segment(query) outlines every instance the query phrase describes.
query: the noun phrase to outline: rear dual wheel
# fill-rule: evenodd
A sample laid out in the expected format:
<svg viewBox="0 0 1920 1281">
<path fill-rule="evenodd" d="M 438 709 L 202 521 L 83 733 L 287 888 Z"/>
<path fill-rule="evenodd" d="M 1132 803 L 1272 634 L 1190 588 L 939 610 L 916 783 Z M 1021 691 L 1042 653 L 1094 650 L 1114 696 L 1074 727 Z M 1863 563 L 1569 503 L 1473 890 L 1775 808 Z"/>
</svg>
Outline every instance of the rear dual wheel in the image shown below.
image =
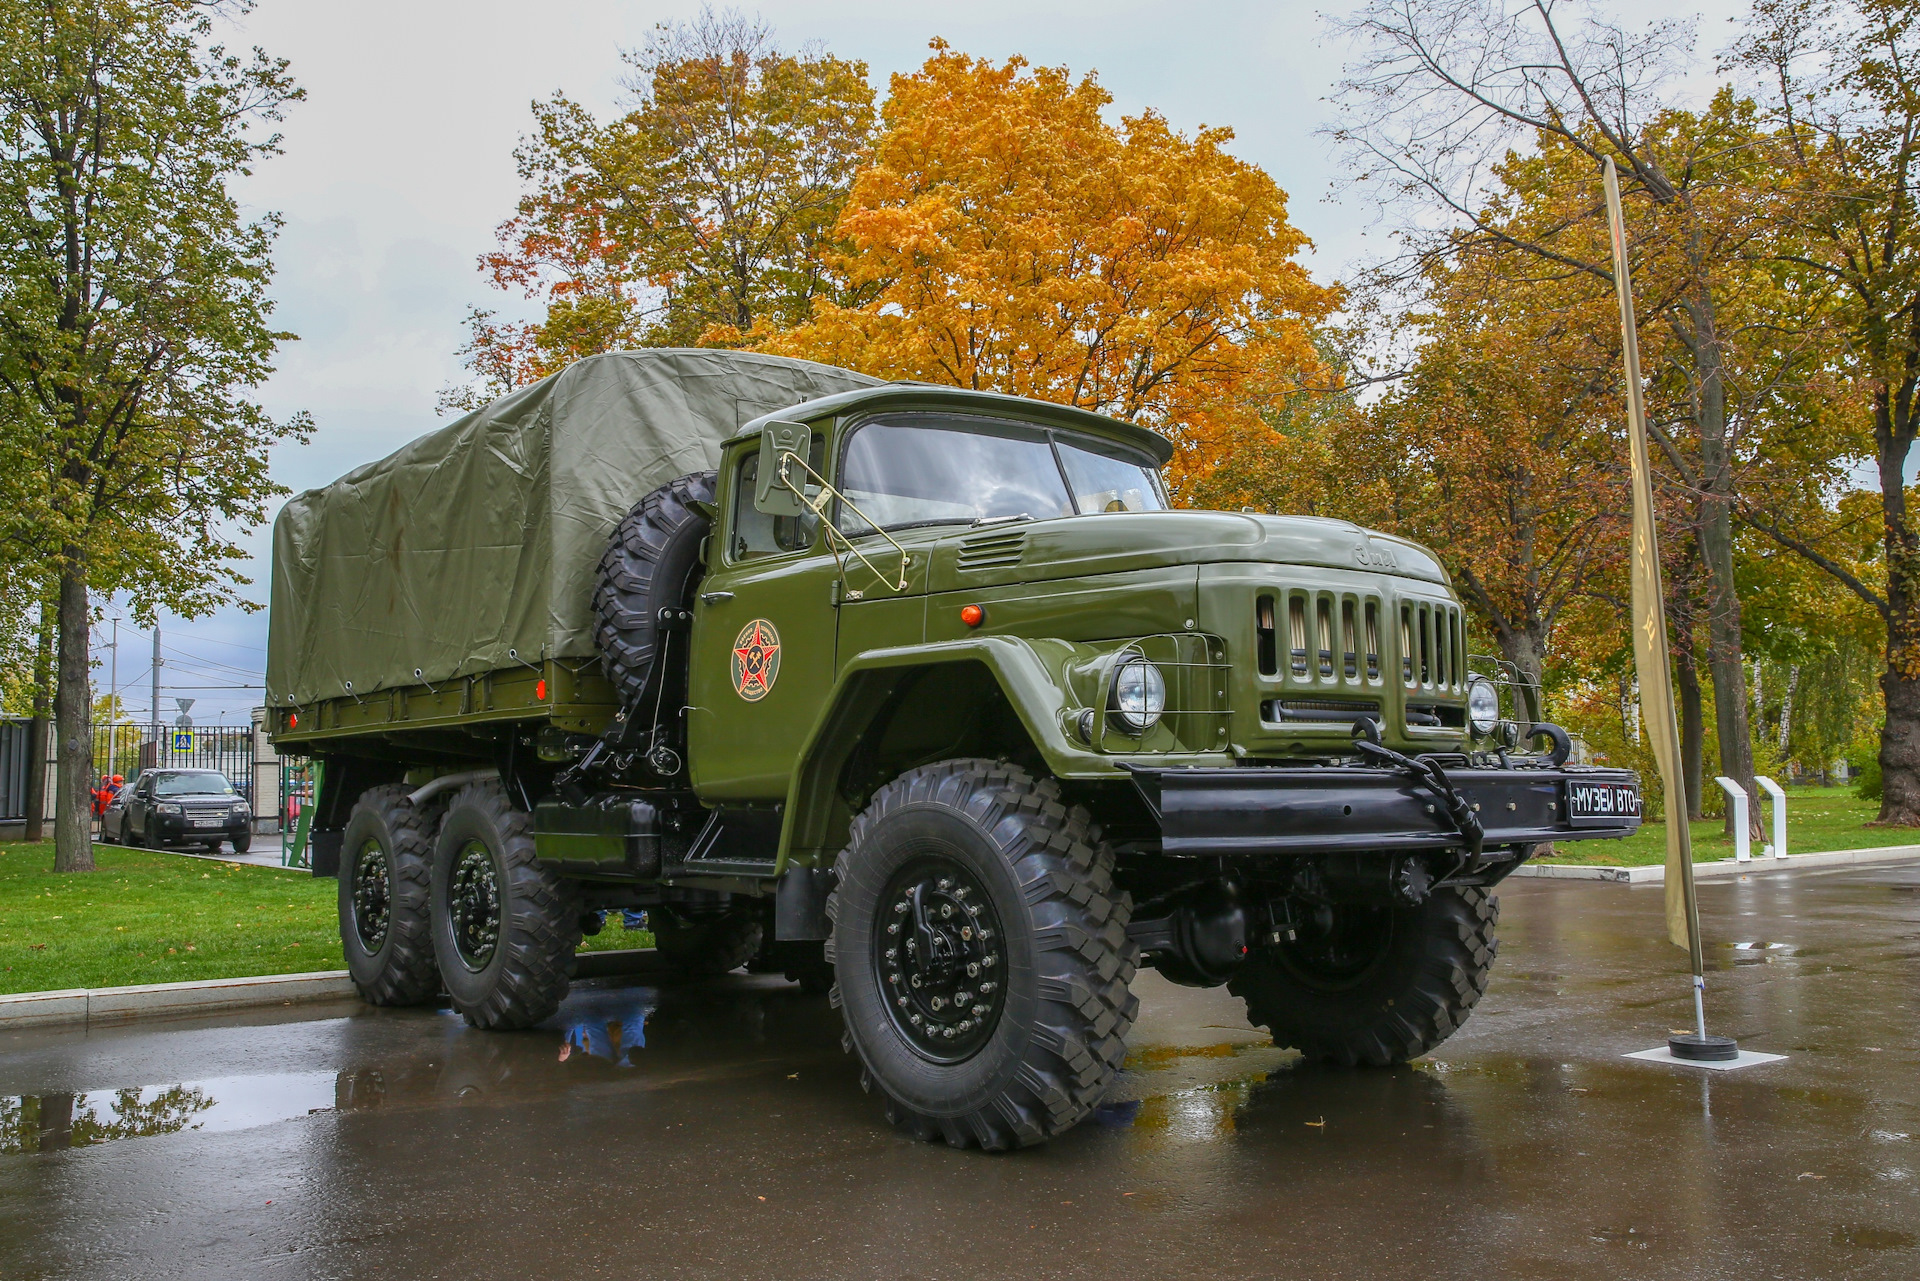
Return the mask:
<svg viewBox="0 0 1920 1281">
<path fill-rule="evenodd" d="M 439 807 L 419 808 L 411 803 L 407 786 L 395 784 L 371 788 L 356 801 L 343 834 L 339 886 L 339 915 L 343 948 L 350 976 L 363 999 L 374 1005 L 403 1006 L 430 1000 L 441 989 L 429 924 L 429 867 Z"/>
<path fill-rule="evenodd" d="M 582 936 L 579 905 L 570 884 L 538 864 L 529 816 L 511 804 L 501 783 L 490 779 L 461 787 L 449 803 L 433 848 L 430 880 L 432 941 L 440 976 L 453 1005 L 472 1026 L 493 1029 L 523 1028 L 550 1018 L 568 992 L 574 954 Z"/>
<path fill-rule="evenodd" d="M 882 788 L 852 826 L 829 903 L 835 1000 L 844 1013 L 847 1047 L 861 1058 L 864 1085 L 880 1087 L 890 1120 L 920 1138 L 997 1150 L 1041 1142 L 1078 1123 L 1099 1103 L 1119 1066 L 1138 1003 L 1128 990 L 1138 952 L 1125 936 L 1131 902 L 1112 888 L 1112 855 L 1083 808 L 1064 803 L 1057 782 L 997 761 L 957 760 L 912 770 Z"/>
</svg>

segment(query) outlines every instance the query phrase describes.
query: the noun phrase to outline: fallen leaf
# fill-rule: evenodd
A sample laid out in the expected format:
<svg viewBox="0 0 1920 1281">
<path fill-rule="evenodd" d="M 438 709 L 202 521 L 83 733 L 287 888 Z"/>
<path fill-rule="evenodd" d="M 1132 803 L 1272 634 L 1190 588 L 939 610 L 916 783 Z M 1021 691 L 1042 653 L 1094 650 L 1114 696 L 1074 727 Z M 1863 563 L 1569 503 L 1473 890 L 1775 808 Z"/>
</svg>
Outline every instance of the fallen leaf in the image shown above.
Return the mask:
<svg viewBox="0 0 1920 1281">
<path fill-rule="evenodd" d="M 765 1202 L 767 1198 L 763 1195 L 756 1198 L 761 1202 Z"/>
<path fill-rule="evenodd" d="M 1692 1035 L 1695 1029 L 1675 1029 L 1669 1028 L 1670 1035 Z"/>
<path fill-rule="evenodd" d="M 793 1080 L 798 1079 L 798 1073 L 793 1074 L 788 1074 L 786 1079 Z"/>
<path fill-rule="evenodd" d="M 1826 1176 L 1809 1172 L 1803 1172 L 1797 1177 L 1802 1180 L 1810 1179 L 1815 1180 L 1824 1180 Z"/>
<path fill-rule="evenodd" d="M 1323 1116 L 1321 1119 L 1313 1122 L 1306 1122 L 1305 1125 L 1315 1128 L 1324 1128 L 1326 1123 Z"/>
</svg>

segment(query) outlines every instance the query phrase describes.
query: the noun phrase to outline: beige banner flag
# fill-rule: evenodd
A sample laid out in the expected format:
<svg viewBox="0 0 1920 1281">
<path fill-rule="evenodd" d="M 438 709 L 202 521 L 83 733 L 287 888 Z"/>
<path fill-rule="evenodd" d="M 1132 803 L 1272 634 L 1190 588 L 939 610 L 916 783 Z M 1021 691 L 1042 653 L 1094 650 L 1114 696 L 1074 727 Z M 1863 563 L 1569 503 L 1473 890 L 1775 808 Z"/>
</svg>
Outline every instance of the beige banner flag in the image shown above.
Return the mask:
<svg viewBox="0 0 1920 1281">
<path fill-rule="evenodd" d="M 1612 157 L 1605 159 L 1604 174 L 1616 287 L 1621 313 L 1628 404 L 1632 501 L 1631 612 L 1642 719 L 1663 783 L 1667 846 L 1665 889 L 1666 921 L 1671 942 L 1690 951 L 1696 976 L 1703 972 L 1679 736 L 1671 690 L 1668 641 L 1648 450 L 1648 437 L 1619 184 Z"/>
</svg>

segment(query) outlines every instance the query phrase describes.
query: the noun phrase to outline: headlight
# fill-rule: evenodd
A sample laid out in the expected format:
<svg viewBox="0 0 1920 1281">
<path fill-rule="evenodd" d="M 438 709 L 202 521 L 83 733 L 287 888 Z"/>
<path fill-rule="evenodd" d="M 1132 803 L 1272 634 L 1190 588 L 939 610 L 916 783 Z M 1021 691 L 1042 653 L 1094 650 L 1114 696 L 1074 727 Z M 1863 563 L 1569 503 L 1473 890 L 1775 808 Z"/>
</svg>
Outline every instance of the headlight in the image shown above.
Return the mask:
<svg viewBox="0 0 1920 1281">
<path fill-rule="evenodd" d="M 1121 663 L 1113 678 L 1110 711 L 1114 724 L 1124 732 L 1137 736 L 1152 728 L 1160 718 L 1165 708 L 1166 689 L 1164 678 L 1158 667 L 1144 657 L 1134 656 Z"/>
<path fill-rule="evenodd" d="M 1485 737 L 1493 732 L 1500 720 L 1500 701 L 1498 692 L 1492 682 L 1480 677 L 1469 680 L 1466 693 L 1467 719 L 1475 736 Z"/>
<path fill-rule="evenodd" d="M 178 804 L 161 802 L 155 805 L 155 813 L 166 815 L 179 815 L 183 813 L 182 807 Z"/>
<path fill-rule="evenodd" d="M 234 805 L 232 809 L 232 814 L 237 817 L 247 817 L 249 814 L 249 808 L 247 804 L 243 802 Z"/>
</svg>

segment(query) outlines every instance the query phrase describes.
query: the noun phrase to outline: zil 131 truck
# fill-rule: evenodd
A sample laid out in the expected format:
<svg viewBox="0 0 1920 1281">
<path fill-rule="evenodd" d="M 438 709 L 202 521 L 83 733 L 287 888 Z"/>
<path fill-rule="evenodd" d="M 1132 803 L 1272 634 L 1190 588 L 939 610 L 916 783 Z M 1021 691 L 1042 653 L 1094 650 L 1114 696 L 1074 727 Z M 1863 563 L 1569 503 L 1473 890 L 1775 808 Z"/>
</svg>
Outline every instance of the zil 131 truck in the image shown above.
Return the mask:
<svg viewBox="0 0 1920 1281">
<path fill-rule="evenodd" d="M 1070 407 L 734 352 L 657 349 L 584 359 L 288 503 L 275 524 L 268 696 L 276 749 L 322 763 L 311 836 L 314 875 L 338 878 L 341 933 L 355 984 L 378 1005 L 447 999 L 475 1027 L 511 1030 L 548 1019 L 567 993 L 579 939 L 610 909 L 646 912 L 662 953 L 696 974 L 751 964 L 834 993 L 849 1047 L 895 1123 L 922 1137 L 997 1150 L 1046 1140 L 1088 1115 L 1120 1068 L 1140 964 L 1184 985 L 1227 985 L 1278 1044 L 1341 1065 L 1391 1065 L 1426 1052 L 1459 1027 L 1485 988 L 1495 951 L 1496 885 L 1545 842 L 1627 835 L 1641 820 L 1636 775 L 1570 763 L 1565 732 L 1504 717 L 1502 684 L 1469 664 L 1467 619 L 1437 556 L 1414 543 L 1336 520 L 1172 509 L 1159 473 L 1171 450 L 1154 432 Z"/>
</svg>

